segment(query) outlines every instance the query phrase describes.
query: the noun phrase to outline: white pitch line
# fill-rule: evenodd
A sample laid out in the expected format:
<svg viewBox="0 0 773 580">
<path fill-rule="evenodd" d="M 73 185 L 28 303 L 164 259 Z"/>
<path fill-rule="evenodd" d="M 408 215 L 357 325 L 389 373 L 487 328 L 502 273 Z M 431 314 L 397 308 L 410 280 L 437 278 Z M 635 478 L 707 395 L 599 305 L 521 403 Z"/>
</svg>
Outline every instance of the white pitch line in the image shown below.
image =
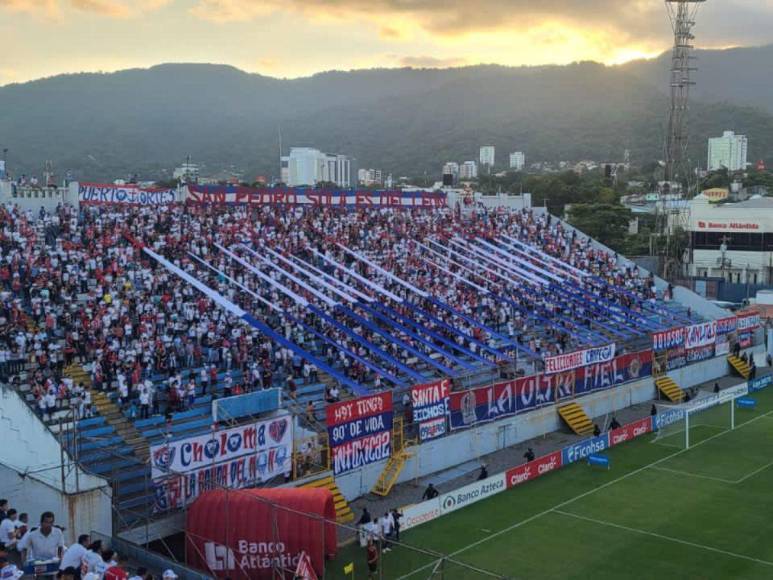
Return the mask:
<svg viewBox="0 0 773 580">
<path fill-rule="evenodd" d="M 757 475 L 772 466 L 773 466 L 773 461 L 757 469 L 738 480 L 733 483 L 740 484 L 744 482 L 754 476 Z"/>
<path fill-rule="evenodd" d="M 664 467 L 654 466 L 651 469 L 670 473 L 702 479 L 710 480 L 719 482 L 727 484 L 734 484 L 739 483 L 735 480 L 730 480 L 721 478 L 698 474 L 690 472 L 677 470 Z"/>
<path fill-rule="evenodd" d="M 688 449 L 683 449 L 671 454 L 592 489 L 523 520 L 464 547 L 446 556 L 448 558 L 452 558 L 468 550 L 516 529 L 554 511 L 562 508 L 599 491 L 620 482 L 693 449 L 721 436 L 734 431 L 729 429 L 701 441 Z M 400 576 L 397 580 L 408 578 L 426 569 L 431 568 L 433 564 L 427 564 L 410 572 L 406 575 Z M 750 420 L 742 425 L 736 427 L 735 431 L 769 415 L 773 414 L 773 410 Z"/>
<path fill-rule="evenodd" d="M 657 538 L 720 554 L 768 566 L 773 567 L 773 562 L 759 559 L 754 557 L 725 550 L 657 533 L 613 523 L 559 510 L 553 510 L 553 512 L 559 514 L 595 524 L 614 528 L 638 534 Z"/>
</svg>

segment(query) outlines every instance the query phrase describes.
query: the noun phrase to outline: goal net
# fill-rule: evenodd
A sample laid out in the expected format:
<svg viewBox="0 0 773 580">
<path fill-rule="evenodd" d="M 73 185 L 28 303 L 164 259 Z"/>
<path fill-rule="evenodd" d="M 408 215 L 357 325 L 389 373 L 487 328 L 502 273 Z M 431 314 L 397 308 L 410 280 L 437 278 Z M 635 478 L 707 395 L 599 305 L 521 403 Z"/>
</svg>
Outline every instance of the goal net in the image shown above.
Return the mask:
<svg viewBox="0 0 773 580">
<path fill-rule="evenodd" d="M 735 401 L 748 393 L 748 387 L 744 384 L 716 393 L 700 392 L 696 398 L 687 403 L 676 405 L 656 405 L 658 412 L 654 419 L 654 428 L 657 433 L 653 443 L 685 449 L 718 434 L 735 428 Z"/>
</svg>

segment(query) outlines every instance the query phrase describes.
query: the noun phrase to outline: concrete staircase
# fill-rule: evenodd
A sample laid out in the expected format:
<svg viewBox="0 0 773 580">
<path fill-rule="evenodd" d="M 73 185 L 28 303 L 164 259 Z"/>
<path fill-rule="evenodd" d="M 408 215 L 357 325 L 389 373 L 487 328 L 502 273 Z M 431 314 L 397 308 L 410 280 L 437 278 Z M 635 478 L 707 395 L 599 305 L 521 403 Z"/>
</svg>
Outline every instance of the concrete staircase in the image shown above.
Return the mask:
<svg viewBox="0 0 773 580">
<path fill-rule="evenodd" d="M 751 371 L 749 364 L 739 357 L 732 355 L 727 357 L 728 362 L 734 371 L 743 378 L 748 380 L 750 375 Z"/>
<path fill-rule="evenodd" d="M 121 437 L 132 449 L 139 460 L 144 462 L 149 459 L 149 443 L 122 412 L 118 406 L 104 392 L 93 390 L 90 376 L 80 364 L 74 364 L 64 369 L 64 375 L 70 378 L 76 383 L 82 383 L 91 393 L 93 403 L 96 405 L 99 415 L 105 418 L 106 424 L 113 427 L 117 435 Z"/>
<path fill-rule="evenodd" d="M 685 393 L 674 380 L 667 376 L 663 376 L 655 379 L 655 384 L 659 391 L 670 401 L 676 403 L 681 403 L 685 397 Z"/>
<path fill-rule="evenodd" d="M 594 426 L 592 420 L 578 403 L 569 403 L 558 408 L 558 412 L 561 417 L 574 433 L 585 436 L 592 435 L 594 431 Z"/>
<path fill-rule="evenodd" d="M 329 476 L 313 481 L 302 486 L 306 488 L 321 488 L 330 490 L 333 495 L 335 504 L 337 522 L 342 523 L 346 523 L 350 522 L 354 519 L 354 515 L 348 503 L 340 491 L 332 476 Z"/>
</svg>

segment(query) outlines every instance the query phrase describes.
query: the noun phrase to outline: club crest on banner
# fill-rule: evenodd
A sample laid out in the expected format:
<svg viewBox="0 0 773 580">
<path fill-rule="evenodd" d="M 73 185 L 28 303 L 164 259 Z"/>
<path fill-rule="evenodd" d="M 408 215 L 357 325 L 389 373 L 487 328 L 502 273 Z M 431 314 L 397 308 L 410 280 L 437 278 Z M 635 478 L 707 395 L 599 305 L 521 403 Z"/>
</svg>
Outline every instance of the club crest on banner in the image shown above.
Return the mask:
<svg viewBox="0 0 773 580">
<path fill-rule="evenodd" d="M 176 448 L 169 446 L 163 446 L 153 451 L 153 463 L 159 470 L 168 471 L 174 460 L 175 452 Z"/>
<path fill-rule="evenodd" d="M 287 429 L 287 420 L 288 419 L 284 418 L 273 422 L 269 425 L 269 434 L 273 441 L 277 443 L 281 442 Z"/>
</svg>

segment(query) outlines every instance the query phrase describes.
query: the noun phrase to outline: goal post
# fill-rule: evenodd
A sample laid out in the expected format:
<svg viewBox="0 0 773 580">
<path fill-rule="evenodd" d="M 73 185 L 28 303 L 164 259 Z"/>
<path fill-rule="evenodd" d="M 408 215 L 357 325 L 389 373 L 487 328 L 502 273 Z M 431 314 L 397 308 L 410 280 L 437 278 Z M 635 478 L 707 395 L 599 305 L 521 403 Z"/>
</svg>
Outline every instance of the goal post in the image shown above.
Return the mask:
<svg viewBox="0 0 773 580">
<path fill-rule="evenodd" d="M 736 400 L 749 392 L 746 383 L 715 393 L 704 393 L 688 403 L 676 405 L 656 405 L 658 412 L 654 419 L 653 427 L 656 431 L 656 437 L 652 442 L 667 446 L 688 449 L 699 442 L 722 432 L 735 429 L 735 412 Z"/>
</svg>

